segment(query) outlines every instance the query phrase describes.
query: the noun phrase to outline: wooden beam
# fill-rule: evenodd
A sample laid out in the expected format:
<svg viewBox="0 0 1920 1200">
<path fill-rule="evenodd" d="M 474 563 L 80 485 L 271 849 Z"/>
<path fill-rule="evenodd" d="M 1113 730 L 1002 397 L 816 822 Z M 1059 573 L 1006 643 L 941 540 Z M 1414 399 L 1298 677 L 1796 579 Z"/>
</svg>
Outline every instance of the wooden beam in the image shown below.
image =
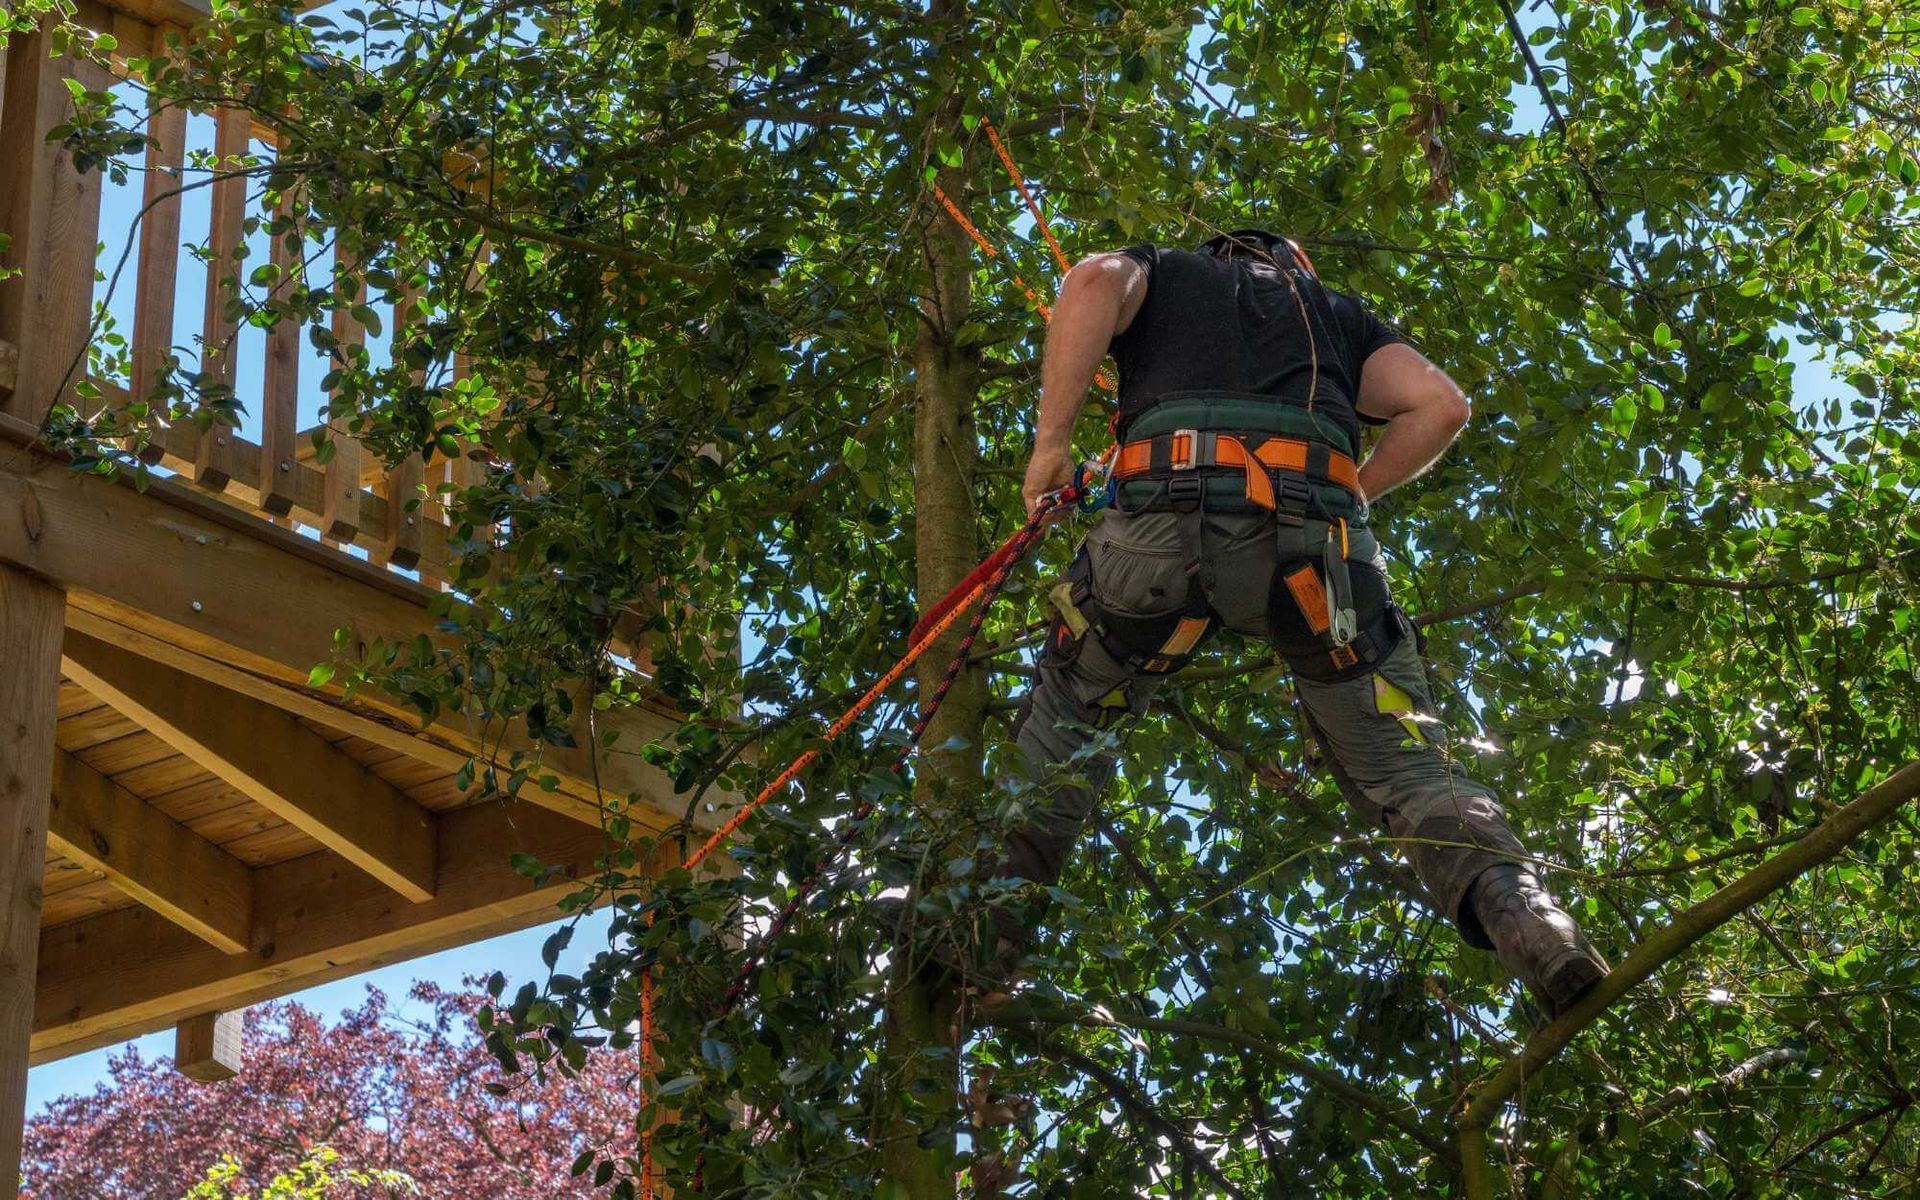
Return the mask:
<svg viewBox="0 0 1920 1200">
<path fill-rule="evenodd" d="M 441 637 L 424 607 L 433 593 L 403 578 L 237 511 L 177 481 L 151 478 L 142 493 L 130 481 L 73 474 L 32 446 L 32 428 L 0 416 L 0 561 L 17 563 L 67 586 L 72 609 L 280 685 L 279 697 L 304 690 L 312 665 L 334 659 L 333 630 L 352 630 L 345 652 L 355 655 L 369 638 Z M 499 755 L 539 750 L 543 767 L 560 778 L 560 793 L 527 789 L 526 798 L 598 822 L 600 796 L 633 796 L 678 818 L 683 806 L 667 776 L 634 752 L 651 741 L 673 735 L 679 720 L 644 708 L 597 716 L 599 730 L 620 732 L 617 752 L 595 757 L 583 727 L 578 748 L 536 747 L 517 724 L 506 729 L 456 713 L 442 714 L 425 736 L 467 754 Z M 419 725 L 417 717 L 386 697 L 364 692 L 351 699 L 332 699 L 342 709 L 402 727 Z M 737 797 L 716 796 L 692 817 L 697 828 L 717 824 Z"/>
<path fill-rule="evenodd" d="M 109 882 L 150 909 L 226 953 L 244 953 L 250 928 L 252 895 L 250 870 L 241 862 L 170 818 L 64 750 L 56 755 L 49 840 L 56 850 L 79 865 L 103 873 Z"/>
<path fill-rule="evenodd" d="M 36 961 L 53 764 L 64 598 L 57 588 L 0 563 L 0 1195 L 12 1196 L 18 1189 L 31 1020 L 22 1017 L 36 996 Z"/>
<path fill-rule="evenodd" d="M 69 630 L 61 665 L 71 679 L 247 796 L 411 900 L 424 902 L 435 893 L 435 857 L 431 814 L 290 716 L 80 633 Z"/>
<path fill-rule="evenodd" d="M 437 768 L 450 775 L 459 772 L 470 760 L 469 752 L 439 738 L 434 727 L 421 729 L 416 722 L 401 720 L 376 710 L 357 710 L 330 693 L 259 675 L 81 609 L 69 608 L 67 628 L 84 634 L 321 725 L 359 738 Z"/>
<path fill-rule="evenodd" d="M 248 954 L 224 955 L 143 909 L 124 909 L 46 929 L 41 940 L 41 983 L 34 1009 L 33 1061 L 45 1062 L 169 1026 L 192 1013 L 236 1008 L 430 952 L 560 918 L 558 902 L 593 872 L 609 845 L 601 831 L 531 806 L 487 803 L 447 813 L 437 827 L 441 867 L 439 892 L 431 902 L 409 906 L 332 855 L 314 854 L 258 870 L 255 877 L 255 926 Z M 509 859 L 520 852 L 556 870 L 542 887 L 515 872 Z M 632 874 L 656 875 L 657 862 L 631 869 Z"/>
<path fill-rule="evenodd" d="M 67 82 L 76 78 L 93 88 L 104 82 L 72 58 L 51 56 L 51 31 L 60 18 L 49 14 L 35 31 L 9 37 L 4 98 L 0 100 L 0 179 L 0 230 L 11 242 L 0 256 L 0 267 L 20 272 L 0 282 L 0 339 L 19 348 L 16 387 L 0 409 L 37 424 L 57 401 L 73 401 L 73 384 L 85 379 L 101 180 L 99 171 L 75 171 L 71 153 L 61 141 L 47 141 L 49 132 L 66 120 L 73 105 Z"/>
<path fill-rule="evenodd" d="M 244 1062 L 244 1013 L 240 1011 L 197 1013 L 176 1025 L 175 1067 L 182 1075 L 201 1083 L 221 1082 L 235 1077 L 241 1072 Z"/>
</svg>

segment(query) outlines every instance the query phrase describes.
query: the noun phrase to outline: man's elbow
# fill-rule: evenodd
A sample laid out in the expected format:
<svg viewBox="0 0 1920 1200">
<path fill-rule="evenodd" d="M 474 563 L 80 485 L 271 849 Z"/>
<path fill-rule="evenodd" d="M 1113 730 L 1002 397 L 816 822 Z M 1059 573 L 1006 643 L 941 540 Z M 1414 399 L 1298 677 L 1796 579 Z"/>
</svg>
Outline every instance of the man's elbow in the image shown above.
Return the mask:
<svg viewBox="0 0 1920 1200">
<path fill-rule="evenodd" d="M 1450 384 L 1438 401 L 1438 412 L 1452 434 L 1456 434 L 1465 427 L 1472 415 L 1471 405 L 1464 393 L 1456 386 Z"/>
</svg>

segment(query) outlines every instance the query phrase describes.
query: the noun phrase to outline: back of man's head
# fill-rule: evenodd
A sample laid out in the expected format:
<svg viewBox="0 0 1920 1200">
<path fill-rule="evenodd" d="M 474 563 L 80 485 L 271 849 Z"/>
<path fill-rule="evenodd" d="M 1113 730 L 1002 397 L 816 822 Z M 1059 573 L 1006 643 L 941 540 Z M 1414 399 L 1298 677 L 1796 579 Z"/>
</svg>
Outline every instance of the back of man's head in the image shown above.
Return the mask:
<svg viewBox="0 0 1920 1200">
<path fill-rule="evenodd" d="M 1242 257 L 1283 260 L 1292 257 L 1292 252 L 1288 240 L 1281 235 L 1255 228 L 1246 228 L 1218 234 L 1195 247 L 1196 251 L 1226 260 Z"/>
</svg>

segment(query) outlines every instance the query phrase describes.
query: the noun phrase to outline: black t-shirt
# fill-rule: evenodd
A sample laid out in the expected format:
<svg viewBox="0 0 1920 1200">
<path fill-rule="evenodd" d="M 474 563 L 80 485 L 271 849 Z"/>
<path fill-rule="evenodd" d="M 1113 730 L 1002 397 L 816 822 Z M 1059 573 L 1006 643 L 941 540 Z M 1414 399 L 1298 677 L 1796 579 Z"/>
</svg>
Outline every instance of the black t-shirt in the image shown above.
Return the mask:
<svg viewBox="0 0 1920 1200">
<path fill-rule="evenodd" d="M 1143 303 L 1127 329 L 1113 339 L 1110 348 L 1119 370 L 1120 433 L 1145 409 L 1174 393 L 1207 391 L 1269 396 L 1304 406 L 1312 392 L 1314 409 L 1334 418 L 1357 447 L 1360 421 L 1367 420 L 1354 410 L 1362 365 L 1376 349 L 1405 339 L 1352 298 L 1324 286 L 1310 273 L 1294 266 L 1284 274 L 1272 263 L 1248 256 L 1224 261 L 1209 254 L 1142 244 L 1121 251 L 1148 269 L 1148 287 Z"/>
</svg>

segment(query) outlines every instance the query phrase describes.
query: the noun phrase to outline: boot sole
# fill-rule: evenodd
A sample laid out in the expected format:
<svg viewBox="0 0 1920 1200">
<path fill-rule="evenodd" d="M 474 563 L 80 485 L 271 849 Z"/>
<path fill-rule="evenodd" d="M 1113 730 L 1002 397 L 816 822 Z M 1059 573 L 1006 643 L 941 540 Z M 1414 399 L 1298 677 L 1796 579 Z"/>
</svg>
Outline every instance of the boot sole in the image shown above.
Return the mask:
<svg viewBox="0 0 1920 1200">
<path fill-rule="evenodd" d="M 1554 969 L 1542 987 L 1552 1016 L 1556 1018 L 1573 1006 L 1583 995 L 1610 973 L 1606 964 L 1593 955 L 1582 953 Z"/>
</svg>

